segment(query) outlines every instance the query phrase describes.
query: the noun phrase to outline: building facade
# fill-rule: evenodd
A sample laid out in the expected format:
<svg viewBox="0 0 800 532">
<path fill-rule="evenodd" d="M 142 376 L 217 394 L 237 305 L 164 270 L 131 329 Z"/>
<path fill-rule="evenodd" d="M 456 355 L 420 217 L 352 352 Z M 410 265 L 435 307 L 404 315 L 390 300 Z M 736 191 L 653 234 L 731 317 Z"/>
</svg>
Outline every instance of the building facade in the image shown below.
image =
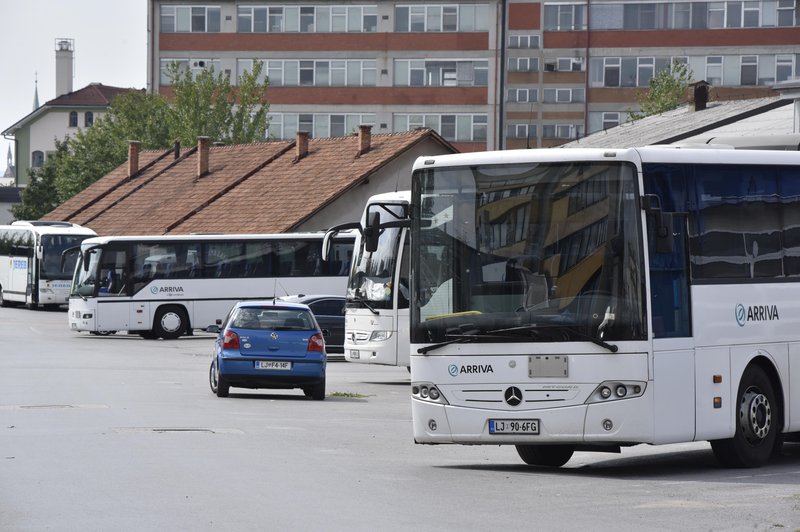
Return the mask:
<svg viewBox="0 0 800 532">
<path fill-rule="evenodd" d="M 600 0 L 554 2 L 523 0 L 463 0 L 452 4 L 403 0 L 350 3 L 290 1 L 201 1 L 149 0 L 148 89 L 169 95 L 168 64 L 175 62 L 194 71 L 211 67 L 230 76 L 233 83 L 258 60 L 269 80 L 270 134 L 273 138 L 292 138 L 298 129 L 318 138 L 352 133 L 359 124 L 372 124 L 376 133 L 400 132 L 430 126 L 462 151 L 554 146 L 625 122 L 654 75 L 677 61 L 688 64 L 694 80 L 705 80 L 712 86 L 712 99 L 737 99 L 769 96 L 775 83 L 796 77 L 800 45 L 797 0 L 691 2 Z"/>
</svg>

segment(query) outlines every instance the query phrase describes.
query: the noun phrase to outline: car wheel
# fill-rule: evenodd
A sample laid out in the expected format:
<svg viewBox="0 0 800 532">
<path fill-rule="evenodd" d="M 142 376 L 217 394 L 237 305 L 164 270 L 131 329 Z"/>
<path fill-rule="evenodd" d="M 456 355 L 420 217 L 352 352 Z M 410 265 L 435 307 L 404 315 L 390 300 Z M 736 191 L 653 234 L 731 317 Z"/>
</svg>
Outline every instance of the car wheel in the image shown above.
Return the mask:
<svg viewBox="0 0 800 532">
<path fill-rule="evenodd" d="M 224 378 L 220 376 L 216 362 L 212 362 L 210 366 L 209 375 L 209 380 L 211 391 L 219 397 L 227 397 L 229 394 L 229 386 Z"/>
<path fill-rule="evenodd" d="M 772 383 L 765 371 L 758 366 L 752 365 L 746 368 L 738 388 L 735 433 L 733 438 L 712 441 L 711 446 L 716 457 L 725 467 L 746 468 L 758 467 L 765 464 L 778 449 L 782 442 L 778 435 L 782 417 L 779 404 L 777 403 Z"/>
<path fill-rule="evenodd" d="M 559 467 L 567 463 L 574 453 L 574 447 L 566 445 L 515 445 L 516 449 L 521 459 L 528 465 L 533 465 L 551 467 Z"/>
<path fill-rule="evenodd" d="M 158 309 L 154 321 L 153 328 L 153 332 L 158 336 L 165 339 L 175 339 L 184 334 L 187 329 L 188 321 L 185 311 L 182 307 L 166 306 Z"/>
<path fill-rule="evenodd" d="M 322 381 L 312 386 L 303 389 L 305 395 L 310 398 L 314 400 L 320 400 L 320 401 L 325 399 L 326 385 L 324 378 Z"/>
</svg>

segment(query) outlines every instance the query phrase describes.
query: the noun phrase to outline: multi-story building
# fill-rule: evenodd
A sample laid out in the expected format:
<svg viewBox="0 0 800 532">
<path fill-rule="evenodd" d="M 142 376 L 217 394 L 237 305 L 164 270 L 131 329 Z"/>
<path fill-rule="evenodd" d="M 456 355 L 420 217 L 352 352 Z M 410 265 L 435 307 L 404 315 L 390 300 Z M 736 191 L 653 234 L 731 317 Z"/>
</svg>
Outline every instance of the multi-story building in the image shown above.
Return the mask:
<svg viewBox="0 0 800 532">
<path fill-rule="evenodd" d="M 256 1 L 149 0 L 148 89 L 169 95 L 167 67 L 173 61 L 193 70 L 213 67 L 234 79 L 260 60 L 269 79 L 270 136 L 289 139 L 300 129 L 318 138 L 352 133 L 359 124 L 372 124 L 376 133 L 405 131 L 423 126 L 432 127 L 461 150 L 516 148 L 553 146 L 625 122 L 652 78 L 675 60 L 687 63 L 695 79 L 712 84 L 712 98 L 729 99 L 772 95 L 772 84 L 795 77 L 800 49 L 799 15 L 796 0 L 690 2 L 607 0 L 566 1 L 500 0 L 461 0 L 450 4 L 408 0 L 362 2 Z"/>
</svg>

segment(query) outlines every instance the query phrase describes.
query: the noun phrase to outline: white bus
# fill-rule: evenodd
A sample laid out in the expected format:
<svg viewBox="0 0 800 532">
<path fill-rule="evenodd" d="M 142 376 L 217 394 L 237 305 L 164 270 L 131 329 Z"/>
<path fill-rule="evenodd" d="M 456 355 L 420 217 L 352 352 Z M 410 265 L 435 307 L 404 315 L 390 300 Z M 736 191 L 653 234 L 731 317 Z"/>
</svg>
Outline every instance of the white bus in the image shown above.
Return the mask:
<svg viewBox="0 0 800 532">
<path fill-rule="evenodd" d="M 80 259 L 75 271 L 69 303 L 69 324 L 72 330 L 103 334 L 126 331 L 148 338 L 172 339 L 217 324 L 237 301 L 248 299 L 262 299 L 301 293 L 323 293 L 344 294 L 353 245 L 353 235 L 342 235 L 333 241 L 327 261 L 323 261 L 321 249 L 324 232 L 263 235 L 190 235 L 97 237 L 82 242 Z"/>
<path fill-rule="evenodd" d="M 575 450 L 614 451 L 629 445 L 708 441 L 718 459 L 729 467 L 759 467 L 800 431 L 800 152 L 649 148 L 631 149 L 543 149 L 421 157 L 414 165 L 411 203 L 412 303 L 410 313 L 413 432 L 417 444 L 514 444 L 524 463 L 558 467 L 568 461 Z"/>
<path fill-rule="evenodd" d="M 76 254 L 61 255 L 66 251 L 79 245 L 85 239 L 97 234 L 92 230 L 69 222 L 53 221 L 16 221 L 11 224 L 0 226 L 0 305 L 23 304 L 29 308 L 56 307 L 67 304 L 70 287 L 70 280 L 74 271 Z"/>
<path fill-rule="evenodd" d="M 407 227 L 392 226 L 407 219 L 410 191 L 401 191 L 379 194 L 371 197 L 366 206 L 360 222 L 338 226 L 329 230 L 328 234 L 335 234 L 342 228 L 358 228 L 346 295 L 344 356 L 346 361 L 409 367 L 409 345 L 408 316 L 409 300 Z M 384 224 L 380 233 L 375 233 L 372 246 L 368 243 L 368 219 L 374 224 Z"/>
</svg>

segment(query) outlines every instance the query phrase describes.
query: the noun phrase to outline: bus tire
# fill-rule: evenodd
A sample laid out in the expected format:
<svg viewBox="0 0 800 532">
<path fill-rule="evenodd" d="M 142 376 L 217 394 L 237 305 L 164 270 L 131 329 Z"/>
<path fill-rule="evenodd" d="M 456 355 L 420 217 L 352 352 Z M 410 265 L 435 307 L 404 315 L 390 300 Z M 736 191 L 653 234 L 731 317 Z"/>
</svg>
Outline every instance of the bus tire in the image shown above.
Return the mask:
<svg viewBox="0 0 800 532">
<path fill-rule="evenodd" d="M 229 385 L 226 380 L 222 377 L 220 375 L 216 364 L 212 361 L 209 372 L 209 382 L 211 391 L 219 397 L 228 397 L 229 393 Z"/>
<path fill-rule="evenodd" d="M 745 369 L 738 388 L 735 433 L 733 437 L 729 439 L 711 441 L 712 450 L 718 461 L 727 467 L 738 468 L 748 468 L 759 467 L 767 463 L 782 441 L 778 435 L 782 416 L 776 399 L 772 382 L 766 372 L 758 366 L 751 364 Z"/>
<path fill-rule="evenodd" d="M 149 331 L 140 331 L 139 330 L 138 335 L 144 339 L 151 340 L 153 340 L 158 339 L 158 335 L 153 331 L 151 330 L 147 330 Z"/>
<path fill-rule="evenodd" d="M 2 287 L 0 287 L 0 307 L 7 307 L 11 305 L 4 299 Z"/>
<path fill-rule="evenodd" d="M 516 449 L 520 457 L 526 464 L 530 465 L 550 467 L 558 467 L 562 466 L 568 462 L 574 453 L 574 447 L 567 445 L 515 445 Z"/>
<path fill-rule="evenodd" d="M 185 310 L 179 306 L 161 306 L 156 313 L 153 325 L 153 331 L 157 336 L 166 340 L 179 338 L 188 328 L 188 319 Z"/>
</svg>

